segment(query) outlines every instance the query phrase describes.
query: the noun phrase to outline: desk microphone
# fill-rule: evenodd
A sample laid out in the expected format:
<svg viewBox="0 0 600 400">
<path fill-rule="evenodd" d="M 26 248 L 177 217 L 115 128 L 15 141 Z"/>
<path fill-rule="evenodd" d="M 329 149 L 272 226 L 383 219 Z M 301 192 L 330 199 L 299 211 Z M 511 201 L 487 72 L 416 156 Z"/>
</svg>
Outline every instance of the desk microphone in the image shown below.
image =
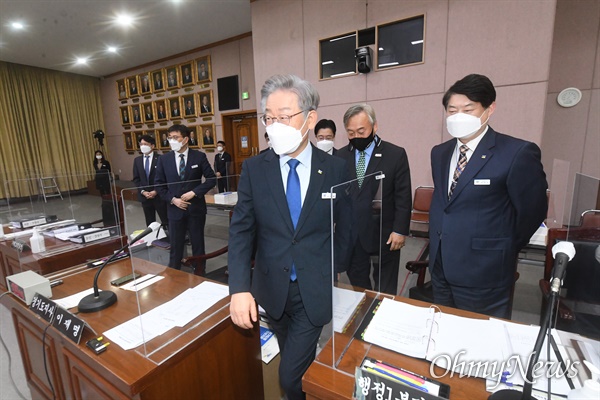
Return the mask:
<svg viewBox="0 0 600 400">
<path fill-rule="evenodd" d="M 576 252 L 573 243 L 566 241 L 562 241 L 555 244 L 552 249 L 552 254 L 555 261 L 553 267 L 553 272 L 551 280 L 551 291 L 558 293 L 565 273 L 568 262 L 572 260 Z"/>
<path fill-rule="evenodd" d="M 124 246 L 117 251 L 100 266 L 94 278 L 93 285 L 94 293 L 86 296 L 79 301 L 78 308 L 79 312 L 87 313 L 99 311 L 109 307 L 117 301 L 117 297 L 114 292 L 107 290 L 100 292 L 98 288 L 98 278 L 104 267 L 108 264 L 127 247 L 132 245 L 149 234 L 158 230 L 161 226 L 159 222 L 154 222 L 149 225 L 149 227 Z"/>
</svg>

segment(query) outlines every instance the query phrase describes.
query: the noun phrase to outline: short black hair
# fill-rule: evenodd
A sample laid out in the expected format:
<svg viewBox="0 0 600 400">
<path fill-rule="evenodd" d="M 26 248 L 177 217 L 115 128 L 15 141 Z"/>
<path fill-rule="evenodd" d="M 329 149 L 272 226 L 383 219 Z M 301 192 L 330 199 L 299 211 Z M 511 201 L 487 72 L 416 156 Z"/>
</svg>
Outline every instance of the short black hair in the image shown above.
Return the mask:
<svg viewBox="0 0 600 400">
<path fill-rule="evenodd" d="M 450 97 L 455 94 L 464 95 L 472 101 L 480 103 L 484 108 L 488 108 L 496 99 L 496 91 L 490 79 L 484 75 L 474 74 L 470 74 L 459 80 L 452 85 L 444 95 L 442 101 L 444 108 L 447 109 Z"/>
<path fill-rule="evenodd" d="M 156 145 L 156 141 L 155 141 L 154 137 L 153 137 L 149 135 L 142 135 L 140 138 L 140 143 L 143 139 L 146 142 L 151 144 L 152 145 Z"/>
<path fill-rule="evenodd" d="M 217 141 L 217 144 L 223 144 L 221 145 L 226 146 L 225 142 L 221 140 Z"/>
<path fill-rule="evenodd" d="M 168 133 L 175 132 L 179 132 L 182 136 L 183 137 L 187 137 L 189 138 L 190 131 L 188 127 L 182 124 L 175 124 L 168 128 Z"/>
<path fill-rule="evenodd" d="M 319 130 L 322 129 L 326 129 L 328 128 L 332 130 L 334 136 L 335 138 L 336 132 L 336 126 L 334 120 L 322 119 L 315 125 L 314 132 L 315 136 L 316 136 Z"/>
</svg>

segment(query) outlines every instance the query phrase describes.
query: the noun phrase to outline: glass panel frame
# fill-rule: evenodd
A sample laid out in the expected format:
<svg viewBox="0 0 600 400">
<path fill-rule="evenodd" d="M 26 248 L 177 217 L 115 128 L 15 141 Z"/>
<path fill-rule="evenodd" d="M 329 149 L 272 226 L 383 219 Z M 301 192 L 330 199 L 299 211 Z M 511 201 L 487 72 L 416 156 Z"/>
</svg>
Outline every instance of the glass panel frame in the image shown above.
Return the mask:
<svg viewBox="0 0 600 400">
<path fill-rule="evenodd" d="M 425 34 L 426 18 L 425 14 L 419 15 L 379 25 L 376 26 L 376 33 L 377 57 L 376 70 L 382 70 L 390 68 L 420 64 L 425 62 Z"/>
<path fill-rule="evenodd" d="M 320 80 L 324 80 L 344 76 L 353 75 L 357 74 L 357 66 L 355 58 L 355 51 L 358 41 L 358 31 L 348 32 L 348 33 L 324 39 L 319 40 L 319 76 Z"/>
</svg>

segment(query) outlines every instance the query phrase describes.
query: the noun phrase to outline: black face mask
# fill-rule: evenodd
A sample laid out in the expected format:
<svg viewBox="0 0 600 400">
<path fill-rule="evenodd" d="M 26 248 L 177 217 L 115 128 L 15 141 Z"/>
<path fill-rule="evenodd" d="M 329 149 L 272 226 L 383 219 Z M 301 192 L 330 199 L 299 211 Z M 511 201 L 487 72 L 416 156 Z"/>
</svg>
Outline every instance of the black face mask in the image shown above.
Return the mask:
<svg viewBox="0 0 600 400">
<path fill-rule="evenodd" d="M 357 138 L 350 139 L 349 141 L 352 145 L 355 148 L 359 151 L 364 151 L 370 144 L 373 140 L 374 138 L 373 131 L 372 131 L 369 136 L 365 137 Z"/>
</svg>

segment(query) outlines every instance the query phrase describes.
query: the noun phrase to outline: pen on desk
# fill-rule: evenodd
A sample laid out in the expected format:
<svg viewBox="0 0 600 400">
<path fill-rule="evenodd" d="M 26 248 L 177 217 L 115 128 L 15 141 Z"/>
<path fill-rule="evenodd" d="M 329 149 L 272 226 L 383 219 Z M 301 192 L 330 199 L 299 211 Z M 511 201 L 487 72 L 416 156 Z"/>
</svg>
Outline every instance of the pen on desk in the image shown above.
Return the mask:
<svg viewBox="0 0 600 400">
<path fill-rule="evenodd" d="M 413 374 L 406 371 L 400 370 L 379 362 L 375 365 L 379 368 L 390 371 L 391 373 L 396 374 L 400 376 L 410 380 L 410 381 L 414 381 L 415 384 L 419 384 L 421 385 L 425 383 L 425 380 L 420 377 L 416 376 Z"/>
<path fill-rule="evenodd" d="M 50 282 L 50 286 L 51 288 L 62 284 L 63 282 L 62 280 L 58 279 L 59 280 L 55 280 Z"/>
<path fill-rule="evenodd" d="M 392 378 L 400 383 L 428 393 L 428 390 L 423 386 L 409 381 L 379 368 L 366 367 L 367 371 L 385 377 Z"/>
<path fill-rule="evenodd" d="M 139 281 L 134 283 L 133 286 L 136 286 L 149 280 L 153 279 L 158 276 L 157 275 L 153 275 L 155 276 L 152 276 L 143 280 Z"/>
</svg>

